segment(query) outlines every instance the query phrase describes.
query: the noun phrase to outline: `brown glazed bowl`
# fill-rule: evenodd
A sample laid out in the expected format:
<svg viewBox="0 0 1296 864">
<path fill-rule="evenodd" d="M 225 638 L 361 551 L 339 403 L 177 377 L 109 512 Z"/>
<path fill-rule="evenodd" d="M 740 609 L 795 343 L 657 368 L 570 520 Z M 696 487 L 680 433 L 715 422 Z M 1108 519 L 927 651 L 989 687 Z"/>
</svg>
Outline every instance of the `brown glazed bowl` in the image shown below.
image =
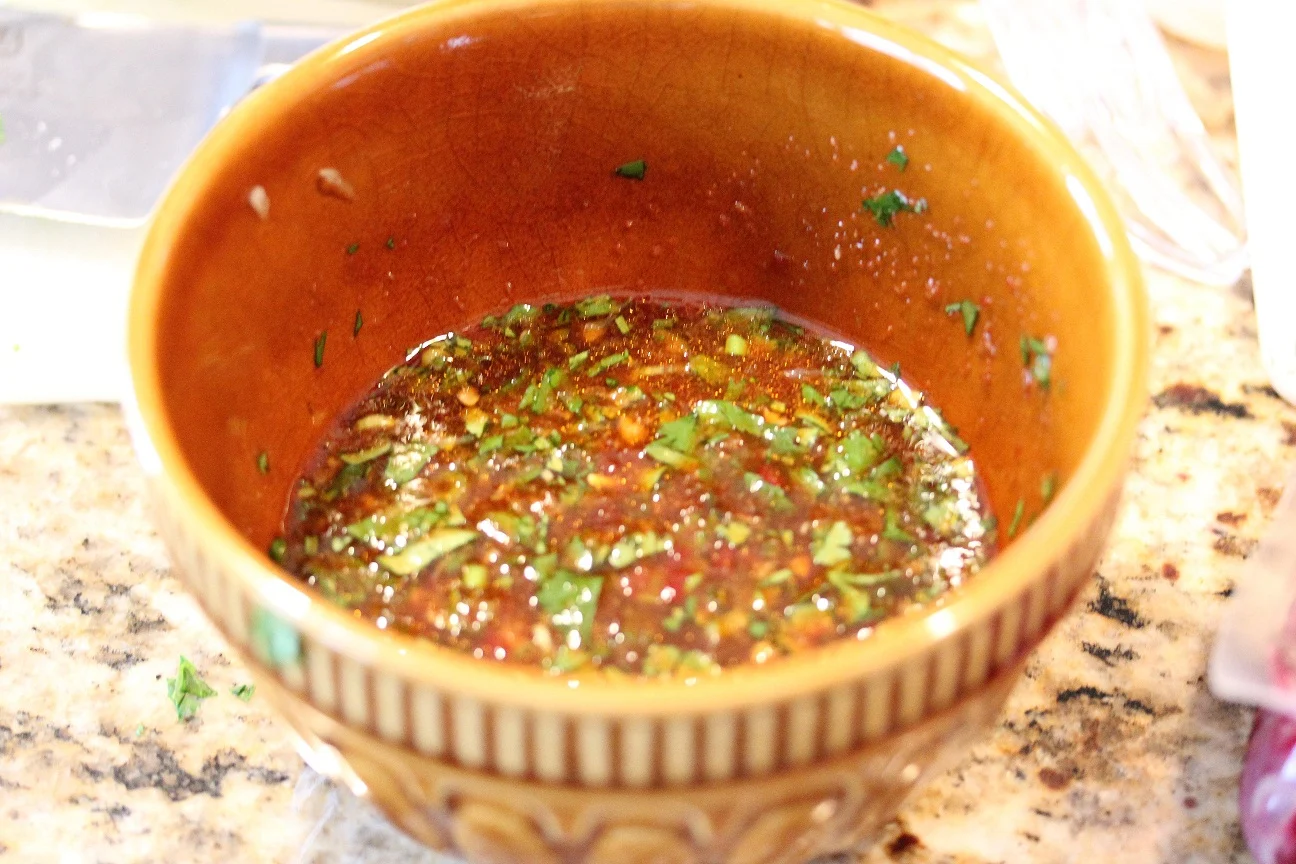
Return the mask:
<svg viewBox="0 0 1296 864">
<path fill-rule="evenodd" d="M 156 496 L 158 519 L 183 576 L 213 621 L 257 669 L 261 690 L 299 735 L 307 760 L 369 796 L 414 837 L 482 864 L 673 864 L 795 862 L 869 844 L 914 786 L 959 754 L 992 723 L 1025 658 L 1086 583 L 1113 519 L 1145 393 L 1148 317 L 1137 264 L 1107 198 L 1066 141 L 1017 97 L 941 47 L 836 0 L 446 0 L 409 11 L 318 52 L 252 95 L 215 129 L 176 180 L 150 229 L 132 298 L 129 339 L 135 392 L 131 424 Z M 1005 531 L 1022 500 L 1021 529 L 987 570 L 956 593 L 854 640 L 704 681 L 567 679 L 478 660 L 373 627 L 324 601 L 267 560 L 294 476 L 332 419 L 416 343 L 522 300 L 660 288 L 764 298 L 863 344 L 929 394 L 972 446 Z M 881 227 L 860 200 L 895 187 L 930 207 Z M 1025 374 L 1021 337 L 1056 339 L 1050 389 Z M 968 298 L 982 310 L 971 337 L 945 306 Z M 645 158 L 643 181 L 614 177 L 615 166 Z M 1054 471 L 1061 481 L 1046 508 L 1040 481 Z M 911 159 L 905 171 L 884 158 L 899 143 Z M 248 201 L 255 186 L 266 191 L 264 219 Z M 321 366 L 314 345 L 327 332 Z"/>
</svg>

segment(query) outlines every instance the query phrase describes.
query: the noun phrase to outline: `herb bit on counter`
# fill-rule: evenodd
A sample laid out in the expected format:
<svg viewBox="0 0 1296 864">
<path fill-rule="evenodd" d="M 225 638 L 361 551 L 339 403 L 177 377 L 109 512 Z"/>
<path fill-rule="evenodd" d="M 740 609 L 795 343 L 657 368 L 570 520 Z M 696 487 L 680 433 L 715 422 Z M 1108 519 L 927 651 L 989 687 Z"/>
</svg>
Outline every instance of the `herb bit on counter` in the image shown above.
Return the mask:
<svg viewBox="0 0 1296 864">
<path fill-rule="evenodd" d="M 891 164 L 896 166 L 900 171 L 904 171 L 909 163 L 909 158 L 902 145 L 897 145 L 886 157 L 886 161 Z"/>
<path fill-rule="evenodd" d="M 178 719 L 182 721 L 195 716 L 201 701 L 216 695 L 216 691 L 207 684 L 199 675 L 194 665 L 186 657 L 180 656 L 176 677 L 166 679 L 168 697 L 175 707 Z"/>
<path fill-rule="evenodd" d="M 265 451 L 260 451 L 256 457 L 256 465 L 259 472 L 263 475 L 268 474 L 270 467 L 268 453 Z"/>
<path fill-rule="evenodd" d="M 1044 389 L 1049 389 L 1051 385 L 1052 350 L 1046 340 L 1022 335 L 1020 342 L 1020 348 L 1023 365 L 1028 368 L 1032 378 Z"/>
<path fill-rule="evenodd" d="M 231 688 L 230 693 L 245 703 L 249 702 L 255 694 L 256 688 L 254 684 L 237 684 Z"/>
<path fill-rule="evenodd" d="M 943 309 L 947 315 L 961 314 L 966 335 L 972 335 L 979 317 L 980 309 L 978 305 L 969 300 L 965 299 L 948 305 Z"/>
<path fill-rule="evenodd" d="M 615 175 L 623 178 L 637 180 L 644 180 L 646 173 L 646 160 L 640 159 L 619 165 L 615 170 Z"/>
<path fill-rule="evenodd" d="M 354 319 L 353 326 L 353 337 L 358 336 L 363 326 L 363 318 L 361 310 L 357 309 Z"/>
<path fill-rule="evenodd" d="M 394 236 L 389 236 L 387 239 L 385 244 L 387 249 L 394 250 L 396 246 L 396 240 Z"/>
<path fill-rule="evenodd" d="M 346 254 L 349 256 L 353 255 L 357 253 L 360 247 L 360 242 L 353 242 L 346 247 Z"/>
<path fill-rule="evenodd" d="M 327 330 L 320 333 L 314 344 L 314 364 L 316 368 L 321 368 L 323 364 L 327 337 Z"/>
<path fill-rule="evenodd" d="M 893 189 L 889 192 L 884 192 L 870 198 L 863 199 L 861 207 L 871 213 L 879 225 L 883 227 L 892 227 L 896 215 L 901 212 L 920 214 L 928 209 L 926 200 L 921 198 L 916 200 L 911 200 L 901 192 Z"/>
</svg>

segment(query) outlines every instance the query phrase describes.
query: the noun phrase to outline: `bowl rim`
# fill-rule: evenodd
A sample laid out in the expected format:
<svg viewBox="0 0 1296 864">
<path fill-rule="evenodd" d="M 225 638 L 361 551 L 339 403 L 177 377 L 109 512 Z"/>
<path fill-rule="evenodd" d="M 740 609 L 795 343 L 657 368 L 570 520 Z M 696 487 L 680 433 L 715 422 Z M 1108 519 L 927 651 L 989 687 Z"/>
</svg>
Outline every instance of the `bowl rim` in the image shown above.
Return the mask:
<svg viewBox="0 0 1296 864">
<path fill-rule="evenodd" d="M 574 715 L 629 716 L 691 715 L 799 698 L 897 669 L 952 635 L 982 624 L 1036 583 L 1110 505 L 1110 493 L 1121 484 L 1146 398 L 1150 316 L 1139 264 L 1126 239 L 1121 220 L 1101 184 L 1063 134 L 1013 90 L 938 43 L 844 0 L 705 0 L 709 5 L 836 30 L 841 37 L 919 68 L 938 85 L 960 88 L 1033 150 L 1064 183 L 1093 236 L 1108 278 L 1115 335 L 1106 399 L 1099 424 L 1074 472 L 1045 511 L 976 578 L 941 600 L 884 623 L 865 640 L 840 640 L 763 665 L 737 665 L 709 679 L 650 679 L 615 676 L 557 677 L 536 668 L 492 663 L 412 636 L 381 630 L 320 598 L 277 568 L 224 518 L 190 469 L 168 422 L 156 356 L 156 321 L 172 249 L 203 194 L 206 180 L 253 134 L 314 91 L 337 59 L 376 58 L 386 45 L 464 15 L 580 4 L 581 0 L 437 0 L 370 25 L 312 53 L 280 77 L 251 94 L 207 136 L 176 177 L 156 213 L 141 252 L 130 299 L 128 349 L 133 387 L 125 406 L 143 469 L 163 487 L 165 506 L 181 506 L 210 553 L 222 560 L 224 578 L 233 578 L 264 607 L 340 655 L 381 668 L 408 681 L 496 704 Z M 636 7 L 651 0 L 610 0 Z"/>
</svg>

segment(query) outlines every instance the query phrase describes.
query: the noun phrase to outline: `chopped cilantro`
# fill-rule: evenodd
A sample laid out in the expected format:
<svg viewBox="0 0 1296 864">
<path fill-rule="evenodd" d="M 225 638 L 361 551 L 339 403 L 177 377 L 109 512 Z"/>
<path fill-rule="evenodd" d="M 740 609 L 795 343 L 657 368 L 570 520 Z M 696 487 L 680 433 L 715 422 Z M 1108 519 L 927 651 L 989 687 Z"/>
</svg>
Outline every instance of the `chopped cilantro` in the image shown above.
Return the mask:
<svg viewBox="0 0 1296 864">
<path fill-rule="evenodd" d="M 665 538 L 661 537 L 654 532 L 649 531 L 627 535 L 615 544 L 610 551 L 607 561 L 608 566 L 617 569 L 622 569 L 635 563 L 641 559 L 666 551 L 667 545 Z"/>
<path fill-rule="evenodd" d="M 379 556 L 377 560 L 380 565 L 396 575 L 407 576 L 418 572 L 434 561 L 446 554 L 477 539 L 479 535 L 476 530 L 447 528 L 435 530 L 423 538 L 407 545 L 398 552 Z"/>
<path fill-rule="evenodd" d="M 850 546 L 853 540 L 853 535 L 848 525 L 843 521 L 837 520 L 825 531 L 817 532 L 811 546 L 813 563 L 823 566 L 830 566 L 850 560 L 851 556 Z"/>
<path fill-rule="evenodd" d="M 327 337 L 327 329 L 320 332 L 314 344 L 314 364 L 316 368 L 322 367 L 324 361 L 325 349 Z"/>
<path fill-rule="evenodd" d="M 587 360 L 589 356 L 589 351 L 587 350 L 575 354 L 568 358 L 567 365 L 570 370 L 575 370 Z"/>
<path fill-rule="evenodd" d="M 485 587 L 487 582 L 488 573 L 487 569 L 484 565 L 476 564 L 467 564 L 462 567 L 461 572 L 461 583 L 466 589 L 475 591 Z"/>
<path fill-rule="evenodd" d="M 360 247 L 359 242 L 353 242 L 346 247 L 346 253 L 348 256 L 353 255 L 357 253 Z"/>
<path fill-rule="evenodd" d="M 883 227 L 891 227 L 896 215 L 901 212 L 906 212 L 918 214 L 924 212 L 927 208 L 925 199 L 911 200 L 898 190 L 888 191 L 863 200 L 862 207 L 873 215 L 878 224 Z"/>
<path fill-rule="evenodd" d="M 686 454 L 674 449 L 659 441 L 655 441 L 644 448 L 644 453 L 651 458 L 670 467 L 687 470 L 696 467 L 697 460 Z"/>
<path fill-rule="evenodd" d="M 803 383 L 801 386 L 801 391 L 804 399 L 809 402 L 818 406 L 826 408 L 827 404 L 825 398 L 820 391 L 810 384 Z"/>
<path fill-rule="evenodd" d="M 898 518 L 894 510 L 887 508 L 884 519 L 884 528 L 880 536 L 885 539 L 903 543 L 916 543 L 914 536 L 900 527 Z"/>
<path fill-rule="evenodd" d="M 730 544 L 734 546 L 739 546 L 746 542 L 750 537 L 752 533 L 752 528 L 744 522 L 738 522 L 736 521 L 720 525 L 717 529 L 717 533 Z"/>
<path fill-rule="evenodd" d="M 244 702 L 250 702 L 255 693 L 256 689 L 255 684 L 237 684 L 231 688 L 230 693 Z"/>
<path fill-rule="evenodd" d="M 675 450 L 686 453 L 692 450 L 696 440 L 696 432 L 698 420 L 697 415 L 689 414 L 661 425 L 658 431 L 657 439 L 667 446 Z"/>
<path fill-rule="evenodd" d="M 966 335 L 972 335 L 976 325 L 980 312 L 979 306 L 969 300 L 965 299 L 948 305 L 944 309 L 947 315 L 961 314 Z"/>
<path fill-rule="evenodd" d="M 880 439 L 866 435 L 862 432 L 856 430 L 847 435 L 839 446 L 843 460 L 853 474 L 861 474 L 874 466 L 882 456 L 883 446 Z"/>
<path fill-rule="evenodd" d="M 392 447 L 391 443 L 387 441 L 381 441 L 376 444 L 361 451 L 339 454 L 339 458 L 347 465 L 358 465 L 366 463 L 383 455 L 390 451 Z"/>
<path fill-rule="evenodd" d="M 585 372 L 586 377 L 593 377 L 602 372 L 626 361 L 629 359 L 629 352 L 622 351 L 605 357 L 592 367 Z M 608 386 L 615 386 L 615 380 L 613 384 Z"/>
<path fill-rule="evenodd" d="M 270 467 L 268 453 L 265 451 L 260 451 L 256 457 L 256 465 L 259 472 L 263 475 L 268 474 Z"/>
<path fill-rule="evenodd" d="M 902 145 L 897 145 L 886 157 L 887 162 L 897 167 L 900 171 L 904 171 L 909 163 L 909 158 Z"/>
<path fill-rule="evenodd" d="M 604 294 L 576 301 L 575 306 L 577 312 L 583 318 L 597 317 L 610 314 L 617 308 L 610 295 Z"/>
<path fill-rule="evenodd" d="M 646 174 L 646 160 L 641 159 L 623 164 L 615 169 L 616 176 L 628 179 L 639 180 L 643 180 Z"/>
<path fill-rule="evenodd" d="M 1041 339 L 1022 335 L 1020 339 L 1020 348 L 1023 365 L 1028 367 L 1032 378 L 1044 389 L 1050 389 L 1051 382 L 1052 353 L 1047 343 Z"/>
<path fill-rule="evenodd" d="M 490 421 L 490 419 L 486 413 L 478 409 L 470 409 L 465 412 L 464 419 L 465 430 L 474 437 L 480 438 L 481 437 Z"/>
<path fill-rule="evenodd" d="M 389 236 L 385 244 L 387 249 L 391 250 L 395 248 L 396 244 L 396 240 L 394 236 Z"/>
<path fill-rule="evenodd" d="M 583 640 L 588 640 L 593 624 L 603 583 L 603 577 L 578 574 L 561 569 L 541 584 L 536 594 L 537 601 L 540 607 L 551 619 L 554 626 L 564 632 L 574 630 L 579 632 Z"/>
<path fill-rule="evenodd" d="M 216 691 L 207 684 L 199 675 L 194 665 L 186 657 L 180 656 L 176 677 L 166 679 L 168 697 L 175 707 L 178 719 L 182 721 L 194 717 L 202 701 L 216 695 Z"/>
<path fill-rule="evenodd" d="M 431 459 L 432 453 L 429 445 L 418 443 L 399 443 L 392 446 L 392 451 L 384 472 L 384 478 L 398 484 L 404 484 L 418 476 Z"/>
<path fill-rule="evenodd" d="M 695 414 L 704 421 L 751 435 L 760 435 L 764 424 L 764 419 L 748 412 L 732 402 L 725 400 L 702 400 L 695 405 Z"/>
<path fill-rule="evenodd" d="M 485 456 L 499 449 L 503 446 L 504 440 L 503 435 L 497 434 L 480 440 L 478 445 L 477 452 L 479 456 Z"/>
<path fill-rule="evenodd" d="M 690 358 L 687 364 L 688 371 L 697 375 L 708 383 L 715 384 L 725 383 L 730 380 L 731 373 L 728 367 L 722 363 L 704 354 L 700 354 Z"/>
<path fill-rule="evenodd" d="M 361 310 L 357 309 L 354 317 L 353 328 L 353 337 L 357 337 L 363 326 L 363 318 Z"/>
<path fill-rule="evenodd" d="M 771 587 L 786 583 L 792 579 L 794 574 L 792 570 L 788 568 L 782 568 L 772 572 L 761 580 L 757 586 L 764 588 Z"/>
</svg>

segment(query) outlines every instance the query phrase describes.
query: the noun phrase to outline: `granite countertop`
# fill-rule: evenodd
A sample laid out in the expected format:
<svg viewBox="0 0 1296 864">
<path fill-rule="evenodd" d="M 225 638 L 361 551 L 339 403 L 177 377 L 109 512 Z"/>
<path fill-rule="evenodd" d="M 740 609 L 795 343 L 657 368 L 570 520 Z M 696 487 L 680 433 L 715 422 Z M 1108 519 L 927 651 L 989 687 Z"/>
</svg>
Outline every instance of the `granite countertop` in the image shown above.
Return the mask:
<svg viewBox="0 0 1296 864">
<path fill-rule="evenodd" d="M 857 864 L 1105 861 L 1176 864 L 1250 861 L 1237 827 L 1236 784 L 1252 715 L 1212 699 L 1203 679 L 1216 623 L 1244 559 L 1260 536 L 1296 458 L 1296 411 L 1276 397 L 1260 368 L 1248 288 L 1206 289 L 1148 270 L 1156 326 L 1151 405 L 1141 428 L 1123 516 L 1086 599 L 1037 651 L 992 736 L 907 806 L 882 843 Z M 81 405 L 55 408 L 0 408 L 0 713 L 0 861 L 141 861 L 406 862 L 439 860 L 390 827 L 371 807 L 303 766 L 285 729 L 256 697 L 246 704 L 227 693 L 247 675 L 177 581 L 144 509 L 142 480 L 116 407 Z M 990 42 L 973 3 L 892 0 L 879 8 L 990 64 Z M 1226 61 L 1218 54 L 1177 43 L 1172 47 L 1193 99 L 1228 159 L 1233 147 Z M 183 653 L 222 695 L 204 703 L 196 721 L 178 724 L 164 685 Z"/>
</svg>

